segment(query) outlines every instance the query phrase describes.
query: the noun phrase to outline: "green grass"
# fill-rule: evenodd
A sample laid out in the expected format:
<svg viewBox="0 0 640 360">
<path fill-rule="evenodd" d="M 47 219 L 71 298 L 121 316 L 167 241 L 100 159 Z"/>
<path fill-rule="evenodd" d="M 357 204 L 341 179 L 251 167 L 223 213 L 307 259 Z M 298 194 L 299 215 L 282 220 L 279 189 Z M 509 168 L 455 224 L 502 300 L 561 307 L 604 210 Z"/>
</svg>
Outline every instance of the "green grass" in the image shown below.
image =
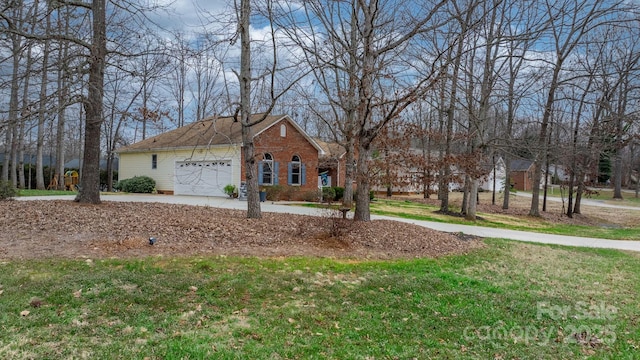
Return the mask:
<svg viewBox="0 0 640 360">
<path fill-rule="evenodd" d="M 25 189 L 18 189 L 18 196 L 26 197 L 31 196 L 45 196 L 66 195 L 73 195 L 77 194 L 77 191 L 53 190 L 47 190 Z M 101 195 L 124 195 L 129 194 L 124 192 L 100 192 Z"/>
<path fill-rule="evenodd" d="M 371 214 L 392 216 L 410 219 L 480 226 L 563 235 L 624 240 L 640 240 L 640 227 L 619 228 L 611 227 L 601 227 L 551 223 L 544 220 L 528 217 L 525 222 L 521 218 L 500 214 L 488 214 L 480 212 L 476 214 L 481 218 L 475 221 L 470 221 L 463 218 L 437 213 L 438 207 L 410 201 L 379 199 L 371 203 Z M 460 211 L 455 208 L 451 211 Z"/>
<path fill-rule="evenodd" d="M 640 262 L 637 255 L 607 250 L 583 250 L 490 240 L 487 248 L 468 255 L 441 258 L 379 262 L 303 258 L 269 259 L 215 257 L 170 259 L 161 257 L 133 260 L 82 260 L 4 261 L 0 266 L 0 358 L 62 358 L 181 359 L 429 359 L 481 359 L 496 358 L 547 359 L 592 358 L 633 359 L 640 344 L 640 328 L 636 295 L 640 290 Z M 578 331 L 593 334 L 591 345 L 581 344 Z"/>
<path fill-rule="evenodd" d="M 19 189 L 18 192 L 18 196 L 43 196 L 66 195 L 73 195 L 77 193 L 76 191 L 54 190 L 47 190 L 27 189 Z"/>
<path fill-rule="evenodd" d="M 610 189 L 600 189 L 588 195 L 583 195 L 583 199 L 590 200 L 599 200 L 614 204 L 618 204 L 628 206 L 640 206 L 640 198 L 636 198 L 634 192 L 624 191 L 622 193 L 623 198 L 622 202 L 619 200 L 613 200 L 613 191 Z M 548 197 L 552 197 L 559 198 L 564 197 L 566 201 L 568 198 L 568 193 L 566 189 L 561 195 L 559 188 L 554 188 L 553 191 L 549 190 L 547 194 Z M 526 193 L 531 194 L 531 191 L 521 191 L 522 193 Z M 542 191 L 541 194 L 542 197 Z"/>
</svg>

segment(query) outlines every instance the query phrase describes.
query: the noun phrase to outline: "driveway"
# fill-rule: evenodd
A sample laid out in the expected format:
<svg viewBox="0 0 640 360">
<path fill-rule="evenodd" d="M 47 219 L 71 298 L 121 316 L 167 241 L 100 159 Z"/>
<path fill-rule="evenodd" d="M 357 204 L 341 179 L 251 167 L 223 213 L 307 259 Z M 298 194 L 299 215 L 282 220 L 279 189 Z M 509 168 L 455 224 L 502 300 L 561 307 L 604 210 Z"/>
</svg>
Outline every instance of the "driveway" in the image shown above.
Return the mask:
<svg viewBox="0 0 640 360">
<path fill-rule="evenodd" d="M 635 251 L 640 251 L 640 241 L 609 240 L 527 232 L 521 231 L 455 224 L 405 219 L 385 216 L 372 215 L 373 220 L 382 219 L 414 224 L 445 232 L 459 232 L 476 236 L 485 237 L 501 238 L 519 241 L 570 246 L 597 248 L 605 248 Z M 209 197 L 143 194 L 125 194 L 121 195 L 102 195 L 102 201 L 143 202 L 148 202 L 180 204 L 232 209 L 245 210 L 247 206 L 247 202 L 229 198 L 217 197 Z M 299 206 L 293 206 L 282 203 L 265 202 L 261 204 L 262 211 L 317 216 L 326 215 L 329 210 Z M 22 197 L 16 198 L 21 201 L 38 200 L 74 200 L 74 195 L 64 196 Z M 630 209 L 640 210 L 637 206 Z"/>
</svg>

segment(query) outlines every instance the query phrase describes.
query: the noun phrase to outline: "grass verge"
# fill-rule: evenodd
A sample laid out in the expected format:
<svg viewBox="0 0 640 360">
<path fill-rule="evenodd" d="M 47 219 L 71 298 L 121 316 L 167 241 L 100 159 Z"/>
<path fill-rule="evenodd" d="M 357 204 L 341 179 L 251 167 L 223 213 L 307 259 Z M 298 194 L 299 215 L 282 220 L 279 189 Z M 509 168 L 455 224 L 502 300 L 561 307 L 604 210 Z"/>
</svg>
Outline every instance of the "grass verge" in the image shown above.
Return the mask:
<svg viewBox="0 0 640 360">
<path fill-rule="evenodd" d="M 0 263 L 0 358 L 124 358 L 129 359 L 210 358 L 291 359 L 496 358 L 547 359 L 568 358 L 634 358 L 640 345 L 640 327 L 636 294 L 640 291 L 638 255 L 607 250 L 571 249 L 489 239 L 487 248 L 468 255 L 439 258 L 380 262 L 301 258 L 277 259 L 234 258 L 151 258 L 131 260 L 77 260 L 7 261 Z"/>
<path fill-rule="evenodd" d="M 77 191 L 54 190 L 48 190 L 26 189 L 19 189 L 18 192 L 18 196 L 25 196 L 23 197 L 32 196 L 44 196 L 65 195 L 72 195 L 77 194 Z"/>
<path fill-rule="evenodd" d="M 580 225 L 550 223 L 541 218 L 527 217 L 525 222 L 521 217 L 499 214 L 478 213 L 479 219 L 475 221 L 468 221 L 463 218 L 437 213 L 438 208 L 431 205 L 408 201 L 379 199 L 371 203 L 371 213 L 375 214 L 409 219 L 479 226 L 553 234 L 607 239 L 626 240 L 640 240 L 640 227 L 600 227 Z M 455 211 L 460 209 L 451 209 Z"/>
</svg>

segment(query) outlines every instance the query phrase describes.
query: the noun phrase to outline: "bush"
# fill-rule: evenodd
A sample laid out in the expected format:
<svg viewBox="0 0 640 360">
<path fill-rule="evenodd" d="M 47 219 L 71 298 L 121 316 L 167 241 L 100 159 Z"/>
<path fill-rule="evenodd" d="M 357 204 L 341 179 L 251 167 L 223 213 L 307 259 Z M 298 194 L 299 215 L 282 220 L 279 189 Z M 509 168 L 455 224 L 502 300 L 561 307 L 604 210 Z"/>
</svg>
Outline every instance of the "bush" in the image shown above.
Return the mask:
<svg viewBox="0 0 640 360">
<path fill-rule="evenodd" d="M 117 183 L 116 188 L 121 191 L 133 193 L 150 193 L 154 192 L 156 183 L 153 179 L 147 176 L 137 176 L 132 178 L 122 180 Z"/>
<path fill-rule="evenodd" d="M 318 202 L 320 199 L 321 192 L 318 190 L 314 190 L 310 191 L 307 191 L 302 194 L 302 197 L 303 201 L 310 202 Z"/>
<path fill-rule="evenodd" d="M 323 187 L 322 190 L 322 197 L 323 201 L 327 202 L 331 202 L 336 200 L 336 193 L 333 187 Z"/>
<path fill-rule="evenodd" d="M 339 201 L 343 199 L 345 189 L 342 187 L 336 186 L 332 188 L 334 189 L 335 195 L 334 199 L 335 201 Z"/>
<path fill-rule="evenodd" d="M 7 200 L 11 199 L 16 196 L 18 192 L 16 188 L 14 187 L 13 186 L 11 182 L 5 181 L 0 181 L 0 200 Z"/>
<path fill-rule="evenodd" d="M 277 201 L 281 200 L 281 196 L 283 191 L 283 187 L 280 185 L 271 185 L 273 186 L 268 186 L 264 187 L 261 191 L 265 191 L 266 193 L 267 200 L 272 201 Z"/>
<path fill-rule="evenodd" d="M 300 190 L 300 186 L 293 186 L 285 185 L 287 186 L 283 186 L 282 191 L 280 195 L 281 200 L 283 200 L 290 201 L 294 199 L 298 199 L 297 195 Z"/>
<path fill-rule="evenodd" d="M 232 184 L 227 184 L 223 189 L 224 193 L 228 195 L 230 197 L 235 197 L 233 196 L 237 194 L 237 188 L 236 186 Z"/>
</svg>

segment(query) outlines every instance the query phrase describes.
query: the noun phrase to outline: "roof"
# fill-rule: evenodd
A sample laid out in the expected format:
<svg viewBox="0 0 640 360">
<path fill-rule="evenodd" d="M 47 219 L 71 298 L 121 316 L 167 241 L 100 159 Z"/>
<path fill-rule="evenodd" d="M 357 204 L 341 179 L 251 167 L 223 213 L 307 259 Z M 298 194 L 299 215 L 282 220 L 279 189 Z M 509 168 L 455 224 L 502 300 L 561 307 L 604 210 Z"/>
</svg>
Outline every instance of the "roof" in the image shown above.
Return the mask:
<svg viewBox="0 0 640 360">
<path fill-rule="evenodd" d="M 533 162 L 532 160 L 522 159 L 515 159 L 510 161 L 510 170 L 513 171 L 528 171 L 531 166 L 532 166 Z"/>
<path fill-rule="evenodd" d="M 346 149 L 340 144 L 335 142 L 326 142 L 318 138 L 314 138 L 314 141 L 322 148 L 325 157 L 331 157 L 340 158 L 346 153 Z"/>
<path fill-rule="evenodd" d="M 47 166 L 51 167 L 56 165 L 56 158 L 52 155 L 47 155 L 43 154 L 43 166 Z M 36 154 L 29 154 L 25 153 L 23 159 L 23 163 L 26 164 L 30 164 L 35 165 L 36 163 Z M 0 152 L 0 165 L 4 162 L 5 158 L 5 154 L 4 152 Z"/>
<path fill-rule="evenodd" d="M 65 163 L 64 166 L 66 168 L 75 169 L 79 169 L 80 167 L 80 159 L 76 158 Z M 107 160 L 105 159 L 100 159 L 99 168 L 103 170 L 107 170 Z M 119 160 L 118 158 L 114 158 L 112 162 L 112 168 L 116 171 L 119 167 Z"/>
<path fill-rule="evenodd" d="M 221 117 L 215 116 L 210 118 L 189 124 L 184 126 L 141 141 L 126 147 L 120 148 L 115 151 L 119 153 L 138 152 L 166 149 L 205 147 L 219 145 L 238 145 L 242 144 L 241 122 L 235 122 L 234 116 L 229 116 Z M 311 138 L 290 118 L 286 115 L 269 115 L 261 122 L 251 127 L 255 137 L 270 127 L 282 120 L 285 120 L 292 124 L 296 129 L 306 137 L 313 146 L 317 148 L 319 152 L 323 152 L 322 148 Z M 257 121 L 263 114 L 253 114 L 250 121 Z"/>
</svg>

